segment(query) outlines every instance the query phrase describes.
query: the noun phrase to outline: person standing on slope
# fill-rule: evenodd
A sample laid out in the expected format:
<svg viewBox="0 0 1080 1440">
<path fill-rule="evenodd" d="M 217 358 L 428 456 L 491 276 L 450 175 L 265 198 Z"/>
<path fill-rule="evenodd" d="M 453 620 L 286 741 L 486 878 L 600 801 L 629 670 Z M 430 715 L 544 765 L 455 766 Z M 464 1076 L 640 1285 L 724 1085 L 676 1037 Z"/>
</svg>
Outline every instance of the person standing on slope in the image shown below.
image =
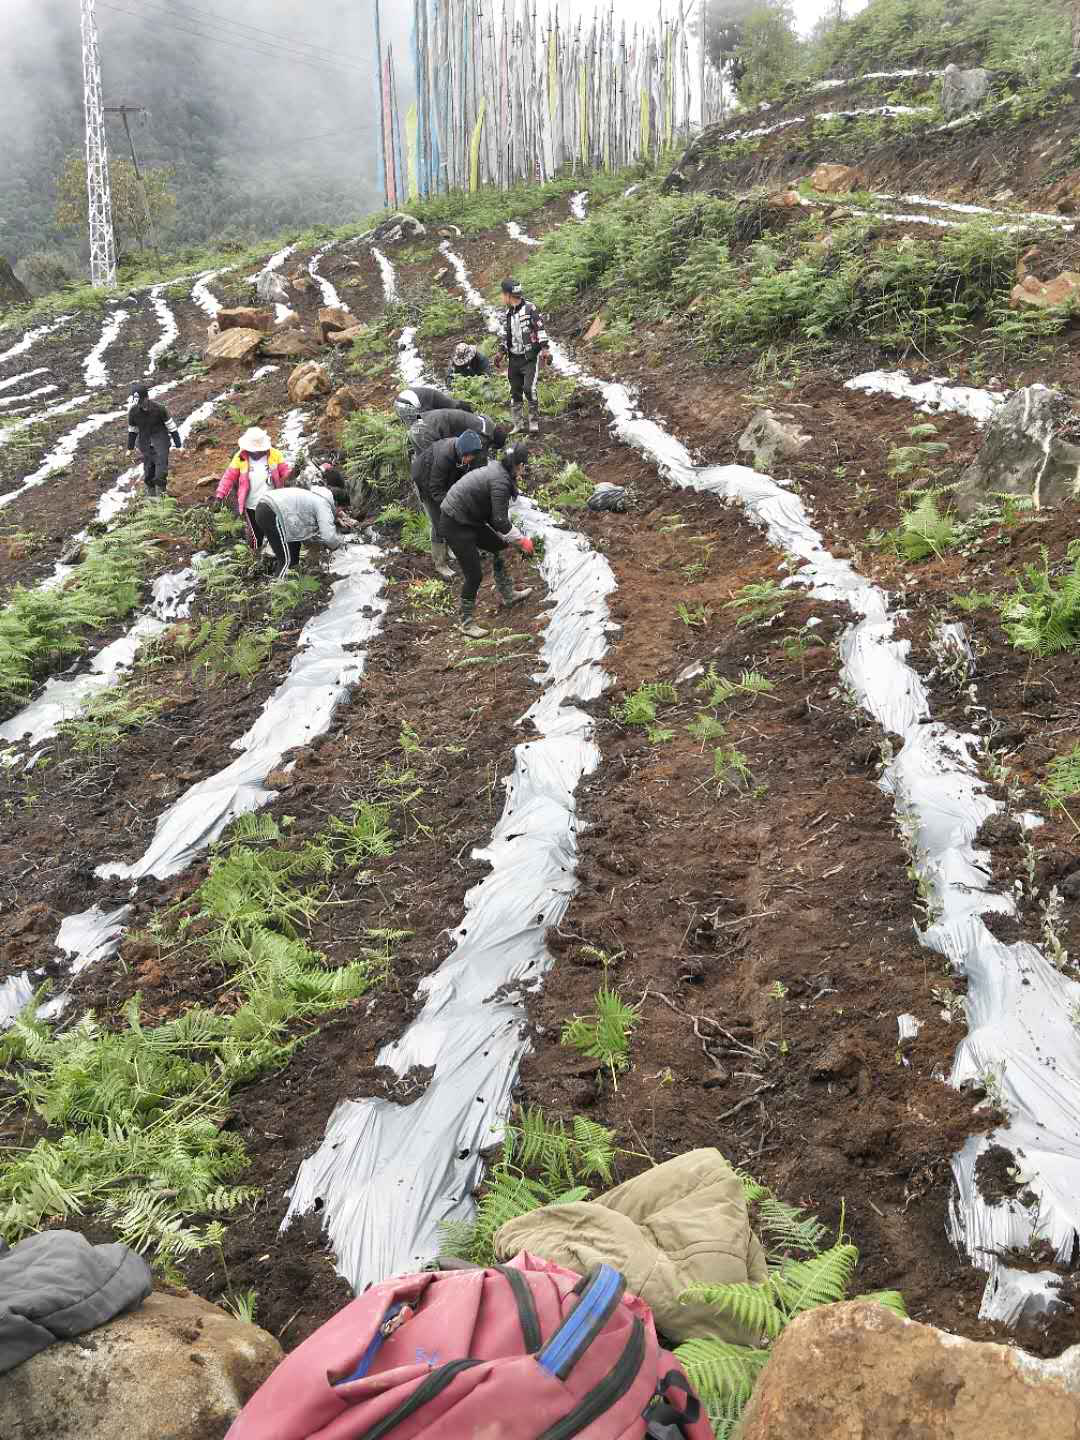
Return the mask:
<svg viewBox="0 0 1080 1440">
<path fill-rule="evenodd" d="M 540 314 L 535 305 L 525 299 L 521 285 L 513 279 L 506 279 L 501 284 L 501 297 L 506 310 L 503 341 L 511 393 L 511 402 L 515 428 L 523 429 L 523 409 L 529 413 L 528 428 L 531 433 L 538 433 L 540 427 L 537 388 L 539 364 L 551 364 L 549 340 Z"/>
<path fill-rule="evenodd" d="M 251 427 L 239 438 L 238 449 L 216 490 L 216 500 L 226 502 L 236 489 L 236 510 L 243 521 L 247 544 L 257 554 L 264 539 L 270 538 L 259 530 L 256 520 L 257 506 L 267 490 L 284 486 L 292 474 L 292 468 L 281 452 L 273 448 L 270 436 L 261 428 Z"/>
<path fill-rule="evenodd" d="M 486 458 L 485 447 L 480 435 L 475 430 L 468 430 L 459 436 L 438 440 L 415 458 L 410 472 L 417 498 L 427 514 L 431 530 L 431 554 L 437 575 L 451 581 L 456 577 L 447 560 L 447 547 L 442 535 L 441 505 L 448 492 L 472 467 Z"/>
<path fill-rule="evenodd" d="M 128 417 L 128 451 L 138 448 L 144 470 L 144 482 L 150 497 L 166 495 L 169 464 L 170 443 L 178 449 L 182 449 L 182 439 L 176 424 L 163 406 L 150 399 L 148 386 L 138 384 L 132 392 L 132 404 Z"/>
<path fill-rule="evenodd" d="M 492 553 L 495 586 L 504 609 L 515 606 L 531 593 L 530 589 L 516 590 L 505 566 L 502 553 L 510 544 L 517 545 L 527 556 L 533 553 L 533 542 L 512 524 L 509 514 L 510 503 L 518 494 L 517 481 L 524 475 L 529 459 L 529 451 L 523 443 L 506 450 L 503 456 L 466 475 L 448 491 L 441 505 L 443 539 L 458 560 L 464 575 L 459 629 L 470 638 L 483 638 L 489 632 L 474 621 L 476 599 L 483 577 L 482 553 Z"/>
<path fill-rule="evenodd" d="M 284 578 L 298 563 L 303 542 L 315 540 L 330 548 L 339 548 L 349 542 L 349 535 L 341 532 L 355 530 L 357 522 L 346 513 L 347 493 L 342 488 L 316 484 L 306 488 L 289 486 L 266 490 L 256 507 L 255 523 L 268 542 L 280 567 L 277 578 Z"/>
</svg>

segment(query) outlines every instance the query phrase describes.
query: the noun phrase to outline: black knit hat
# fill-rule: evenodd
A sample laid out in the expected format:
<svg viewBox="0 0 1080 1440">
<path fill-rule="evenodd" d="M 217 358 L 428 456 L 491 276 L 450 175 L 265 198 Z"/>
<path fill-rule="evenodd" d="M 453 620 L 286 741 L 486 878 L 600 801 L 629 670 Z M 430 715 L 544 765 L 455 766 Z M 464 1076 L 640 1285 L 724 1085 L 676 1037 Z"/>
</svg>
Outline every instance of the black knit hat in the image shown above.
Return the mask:
<svg viewBox="0 0 1080 1440">
<path fill-rule="evenodd" d="M 132 395 L 141 400 L 149 398 L 149 388 L 144 384 L 135 384 L 132 389 Z"/>
<path fill-rule="evenodd" d="M 514 296 L 521 296 L 523 293 L 520 283 L 514 279 L 507 278 L 501 283 L 501 290 L 503 294 Z"/>
</svg>

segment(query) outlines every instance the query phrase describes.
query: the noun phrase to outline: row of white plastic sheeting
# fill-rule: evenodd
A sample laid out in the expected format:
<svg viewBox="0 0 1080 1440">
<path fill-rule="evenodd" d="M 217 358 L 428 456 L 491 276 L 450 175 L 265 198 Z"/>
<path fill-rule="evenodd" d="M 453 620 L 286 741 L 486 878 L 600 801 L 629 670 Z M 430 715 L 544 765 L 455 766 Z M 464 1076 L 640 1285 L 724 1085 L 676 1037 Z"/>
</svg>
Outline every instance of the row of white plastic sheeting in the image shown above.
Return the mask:
<svg viewBox="0 0 1080 1440">
<path fill-rule="evenodd" d="M 334 248 L 337 242 L 333 241 L 324 246 L 313 255 L 308 264 L 308 271 L 319 287 L 321 292 L 323 306 L 347 309 L 333 284 L 321 274 L 319 267 L 321 262 L 330 250 Z"/>
<path fill-rule="evenodd" d="M 0 382 L 0 391 L 8 390 L 25 383 L 34 377 L 49 373 L 49 367 L 42 366 L 12 376 Z"/>
<path fill-rule="evenodd" d="M 572 215 L 578 222 L 584 222 L 587 218 L 587 204 L 589 197 L 589 191 L 579 191 L 570 196 L 569 207 Z"/>
<path fill-rule="evenodd" d="M 179 334 L 179 327 L 174 313 L 165 294 L 166 284 L 159 284 L 150 289 L 150 299 L 160 324 L 161 334 L 148 353 L 148 366 L 145 374 L 149 376 L 155 373 L 159 360 L 172 346 Z"/>
<path fill-rule="evenodd" d="M 54 332 L 73 319 L 71 314 L 63 314 L 52 321 L 33 328 L 26 332 L 20 340 L 7 349 L 0 353 L 0 363 L 25 353 L 39 340 Z"/>
<path fill-rule="evenodd" d="M 448 960 L 419 988 L 424 1007 L 401 1038 L 381 1050 L 377 1061 L 403 1077 L 415 1067 L 434 1067 L 424 1095 L 406 1106 L 383 1100 L 343 1101 L 333 1112 L 323 1143 L 298 1173 L 285 1222 L 319 1208 L 341 1271 L 354 1287 L 417 1267 L 437 1253 L 440 1221 L 471 1216 L 473 1190 L 483 1172 L 482 1153 L 500 1134 L 521 1059 L 528 1048 L 520 992 L 537 984 L 552 962 L 545 946 L 545 929 L 560 922 L 574 893 L 577 826 L 574 789 L 599 762 L 591 717 L 571 702 L 596 698 L 608 681 L 599 663 L 606 650 L 609 626 L 607 599 L 616 586 L 610 567 L 582 536 L 565 531 L 527 500 L 514 509 L 518 524 L 544 541 L 543 572 L 554 607 L 543 636 L 541 695 L 521 721 L 535 724 L 537 737 L 518 745 L 503 812 L 489 846 L 476 854 L 491 863 L 491 873 L 466 895 L 466 915 L 452 936 L 455 948 Z"/>
<path fill-rule="evenodd" d="M 511 221 L 506 224 L 507 231 L 512 238 L 529 247 L 536 247 L 541 243 L 526 233 L 516 222 Z"/>
<path fill-rule="evenodd" d="M 909 400 L 924 413 L 955 413 L 968 416 L 984 426 L 1008 397 L 1008 392 L 994 391 L 973 387 L 952 385 L 945 379 L 936 378 L 914 383 L 905 371 L 878 371 L 862 373 L 845 382 L 845 388 L 871 394 L 881 394 Z"/>
<path fill-rule="evenodd" d="M 117 306 L 106 319 L 99 339 L 83 361 L 83 368 L 86 386 L 91 390 L 103 387 L 109 383 L 109 373 L 104 361 L 105 352 L 115 340 L 130 314 L 130 310 L 123 306 Z"/>
<path fill-rule="evenodd" d="M 1038 1202 L 1029 1208 L 1014 1199 L 991 1205 L 974 1184 L 975 1161 L 990 1143 L 984 1135 L 971 1138 L 953 1164 L 958 1192 L 953 1205 L 954 1234 L 977 1266 L 991 1271 L 986 1304 L 1005 1282 L 997 1255 L 1010 1248 L 1023 1249 L 1037 1232 L 1064 1260 L 1080 1235 L 1080 1038 L 1071 1017 L 1080 1001 L 1080 983 L 1066 978 L 1033 947 L 996 941 L 980 916 L 1013 911 L 1012 897 L 989 889 L 990 858 L 973 843 L 983 821 L 1003 808 L 988 796 L 973 754 L 978 741 L 932 720 L 924 683 L 906 660 L 908 643 L 895 637 L 896 616 L 885 593 L 827 550 L 800 498 L 771 478 L 739 465 L 698 467 L 683 444 L 638 411 L 626 386 L 587 375 L 553 343 L 555 367 L 603 395 L 616 436 L 649 457 L 672 484 L 741 503 L 772 543 L 801 564 L 789 583 L 802 585 L 819 598 L 846 603 L 857 618 L 841 638 L 843 680 L 883 730 L 903 741 L 882 779 L 912 840 L 915 866 L 938 918 L 919 938 L 968 979 L 969 1034 L 958 1050 L 951 1079 L 954 1086 L 975 1078 L 992 1081 L 1010 1117 L 993 1139 L 1023 1156 L 1024 1181 Z M 459 257 L 443 247 L 470 302 L 488 311 Z"/>
</svg>

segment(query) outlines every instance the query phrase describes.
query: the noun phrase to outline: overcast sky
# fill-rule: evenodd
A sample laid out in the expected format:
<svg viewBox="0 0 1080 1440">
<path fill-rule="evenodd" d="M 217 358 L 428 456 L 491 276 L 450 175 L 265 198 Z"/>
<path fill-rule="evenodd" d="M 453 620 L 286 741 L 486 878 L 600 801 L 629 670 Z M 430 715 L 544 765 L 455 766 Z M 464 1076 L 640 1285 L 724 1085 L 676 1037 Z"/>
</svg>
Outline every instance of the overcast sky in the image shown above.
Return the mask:
<svg viewBox="0 0 1080 1440">
<path fill-rule="evenodd" d="M 659 13 L 659 0 L 615 0 L 615 11 L 618 16 L 625 16 L 628 21 L 656 21 Z M 792 0 L 800 32 L 807 33 L 825 9 L 824 0 Z M 571 9 L 590 16 L 596 7 L 597 0 L 567 0 Z M 848 0 L 845 13 L 855 13 L 865 5 L 866 0 Z M 677 13 L 677 4 L 670 0 L 664 0 L 664 14 L 669 15 Z M 560 0 L 560 7 L 566 1 Z"/>
</svg>

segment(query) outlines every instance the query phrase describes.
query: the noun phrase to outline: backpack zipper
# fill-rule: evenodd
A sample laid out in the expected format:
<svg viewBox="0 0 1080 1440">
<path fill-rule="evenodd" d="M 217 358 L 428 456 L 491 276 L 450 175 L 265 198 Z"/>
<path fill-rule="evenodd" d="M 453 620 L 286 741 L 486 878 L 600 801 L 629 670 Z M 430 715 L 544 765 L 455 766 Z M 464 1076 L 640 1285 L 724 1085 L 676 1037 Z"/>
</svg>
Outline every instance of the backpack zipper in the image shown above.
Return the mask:
<svg viewBox="0 0 1080 1440">
<path fill-rule="evenodd" d="M 521 1271 L 509 1267 L 497 1266 L 495 1268 L 503 1275 L 510 1287 L 518 1312 L 526 1353 L 533 1354 L 539 1350 L 543 1342 L 541 1327 L 531 1290 Z"/>
<path fill-rule="evenodd" d="M 356 1438 L 356 1440 L 379 1440 L 446 1389 L 459 1374 L 484 1362 L 473 1359 L 460 1359 L 449 1363 L 432 1372 L 417 1388 L 409 1398 L 375 1425 Z"/>
<path fill-rule="evenodd" d="M 573 1410 L 542 1433 L 536 1440 L 570 1440 L 616 1404 L 631 1388 L 641 1369 L 645 1355 L 645 1333 L 642 1321 L 635 1317 L 630 1338 L 624 1350 L 608 1376 L 587 1393 Z"/>
<path fill-rule="evenodd" d="M 401 1301 L 391 1306 L 385 1314 L 375 1334 L 363 1353 L 355 1369 L 347 1377 L 334 1382 L 335 1387 L 351 1383 L 366 1376 L 378 1352 L 385 1341 L 397 1327 L 392 1323 L 407 1306 Z"/>
</svg>

